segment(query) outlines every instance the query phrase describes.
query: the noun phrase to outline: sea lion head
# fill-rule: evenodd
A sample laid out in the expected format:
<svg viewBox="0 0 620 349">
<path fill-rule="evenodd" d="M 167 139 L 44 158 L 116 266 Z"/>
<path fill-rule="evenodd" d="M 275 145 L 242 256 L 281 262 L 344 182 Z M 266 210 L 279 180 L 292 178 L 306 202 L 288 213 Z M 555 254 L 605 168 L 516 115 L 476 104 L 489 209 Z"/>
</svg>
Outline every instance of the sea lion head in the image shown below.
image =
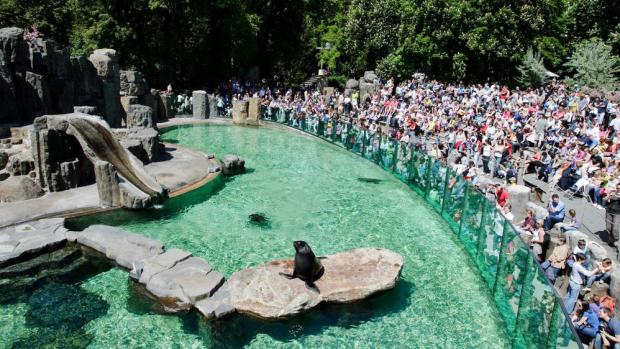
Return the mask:
<svg viewBox="0 0 620 349">
<path fill-rule="evenodd" d="M 311 252 L 311 249 L 309 245 L 304 241 L 294 241 L 294 247 L 297 253 L 306 253 Z"/>
</svg>

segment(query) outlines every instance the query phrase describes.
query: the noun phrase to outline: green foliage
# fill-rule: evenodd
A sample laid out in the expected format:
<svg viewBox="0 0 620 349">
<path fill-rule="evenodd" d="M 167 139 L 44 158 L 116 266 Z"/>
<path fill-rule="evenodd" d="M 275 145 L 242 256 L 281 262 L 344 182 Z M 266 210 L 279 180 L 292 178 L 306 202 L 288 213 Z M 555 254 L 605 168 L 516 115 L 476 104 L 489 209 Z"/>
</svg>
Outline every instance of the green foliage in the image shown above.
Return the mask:
<svg viewBox="0 0 620 349">
<path fill-rule="evenodd" d="M 548 82 L 547 71 L 543 63 L 543 59 L 539 52 L 534 52 L 532 48 L 529 48 L 523 58 L 522 64 L 517 68 L 520 74 L 517 80 L 522 86 L 529 87 L 539 87 L 544 85 Z"/>
<path fill-rule="evenodd" d="M 347 79 L 347 77 L 343 75 L 332 75 L 328 76 L 328 85 L 331 86 L 336 87 L 340 89 L 344 89 Z"/>
<path fill-rule="evenodd" d="M 576 45 L 575 50 L 570 60 L 566 65 L 574 71 L 574 75 L 569 79 L 569 83 L 574 83 L 591 88 L 613 90 L 618 88 L 618 80 L 617 75 L 620 71 L 619 63 L 620 63 L 618 56 L 613 55 L 611 46 L 605 44 L 600 38 L 592 38 Z"/>
<path fill-rule="evenodd" d="M 463 53 L 458 53 L 454 55 L 453 60 L 452 69 L 454 78 L 457 80 L 461 80 L 465 78 L 466 74 L 467 66 L 466 61 L 466 57 Z"/>
<path fill-rule="evenodd" d="M 620 55 L 620 7 L 615 0 L 544 0 L 532 1 L 462 0 L 257 0 L 248 1 L 228 0 L 0 0 L 0 26 L 29 27 L 34 24 L 46 35 L 69 47 L 73 54 L 90 54 L 95 48 L 112 47 L 120 53 L 122 67 L 132 66 L 145 73 L 152 86 L 161 87 L 172 81 L 176 89 L 207 87 L 235 76 L 242 77 L 250 68 L 259 67 L 261 75 L 268 78 L 276 74 L 286 82 L 293 83 L 306 80 L 322 64 L 334 74 L 357 78 L 366 70 L 375 70 L 383 77 L 405 78 L 418 70 L 435 79 L 477 82 L 491 80 L 513 83 L 524 74 L 518 68 L 528 47 L 533 47 L 551 70 L 561 74 L 574 67 L 564 64 L 573 47 L 579 42 L 598 36 L 610 47 L 613 55 Z M 328 42 L 331 50 L 316 50 Z"/>
</svg>

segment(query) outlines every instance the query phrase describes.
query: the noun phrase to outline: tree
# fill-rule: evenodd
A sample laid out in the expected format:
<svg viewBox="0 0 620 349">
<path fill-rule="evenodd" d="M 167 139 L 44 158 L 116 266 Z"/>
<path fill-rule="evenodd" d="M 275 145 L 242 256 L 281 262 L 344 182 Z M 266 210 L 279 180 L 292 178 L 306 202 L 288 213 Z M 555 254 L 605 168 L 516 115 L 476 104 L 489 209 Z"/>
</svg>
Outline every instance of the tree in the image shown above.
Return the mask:
<svg viewBox="0 0 620 349">
<path fill-rule="evenodd" d="M 568 80 L 570 84 L 574 83 L 591 88 L 613 90 L 618 87 L 618 79 L 617 74 L 620 73 L 619 58 L 612 54 L 612 47 L 606 44 L 599 38 L 594 37 L 588 40 L 583 41 L 577 44 L 574 52 L 566 66 L 574 72 L 573 77 Z"/>
<path fill-rule="evenodd" d="M 517 80 L 520 84 L 526 87 L 539 87 L 544 85 L 548 82 L 547 71 L 543 63 L 543 59 L 541 56 L 540 52 L 536 52 L 531 48 L 529 48 L 523 58 L 522 64 L 517 68 L 520 74 Z"/>
</svg>

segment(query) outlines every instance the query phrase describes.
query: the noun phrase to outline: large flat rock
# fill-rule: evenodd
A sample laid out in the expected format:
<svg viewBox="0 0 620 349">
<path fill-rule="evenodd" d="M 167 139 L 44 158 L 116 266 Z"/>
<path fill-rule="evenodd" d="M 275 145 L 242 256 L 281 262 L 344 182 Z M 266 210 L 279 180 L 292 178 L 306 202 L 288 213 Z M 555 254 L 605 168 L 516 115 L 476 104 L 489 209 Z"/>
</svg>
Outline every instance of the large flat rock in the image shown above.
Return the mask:
<svg viewBox="0 0 620 349">
<path fill-rule="evenodd" d="M 274 319 L 288 317 L 305 311 L 322 302 L 348 303 L 358 301 L 378 292 L 393 288 L 398 280 L 403 264 L 403 257 L 389 250 L 376 248 L 362 248 L 327 256 L 321 261 L 325 269 L 324 275 L 315 282 L 320 292 L 309 289 L 301 279 L 288 279 L 278 273 L 282 272 L 291 274 L 293 270 L 294 260 L 275 261 L 267 264 L 237 272 L 228 281 L 228 290 L 230 294 L 230 304 L 239 312 L 265 319 Z"/>
<path fill-rule="evenodd" d="M 11 264 L 20 260 L 33 257 L 44 252 L 50 251 L 62 247 L 67 241 L 65 234 L 67 230 L 64 226 L 64 218 L 55 218 L 53 219 L 44 219 L 10 227 L 0 230 L 0 267 Z"/>
<path fill-rule="evenodd" d="M 108 258 L 113 260 L 121 266 L 130 270 L 134 269 L 136 264 L 147 258 L 163 253 L 163 243 L 138 234 L 131 233 L 119 228 L 102 225 L 93 225 L 82 231 L 77 234 L 77 242 L 100 252 Z"/>
</svg>

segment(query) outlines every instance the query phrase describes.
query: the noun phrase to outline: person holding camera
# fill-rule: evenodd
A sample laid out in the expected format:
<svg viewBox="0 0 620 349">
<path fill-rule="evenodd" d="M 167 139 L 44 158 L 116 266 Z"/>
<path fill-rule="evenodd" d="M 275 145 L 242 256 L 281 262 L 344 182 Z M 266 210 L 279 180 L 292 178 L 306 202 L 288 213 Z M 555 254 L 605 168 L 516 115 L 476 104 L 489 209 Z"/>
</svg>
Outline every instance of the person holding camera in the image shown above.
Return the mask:
<svg viewBox="0 0 620 349">
<path fill-rule="evenodd" d="M 601 324 L 599 326 L 599 332 L 596 336 L 594 348 L 597 349 L 607 348 L 620 349 L 620 321 L 613 316 L 613 311 L 606 307 L 602 307 L 599 311 L 599 319 L 602 320 Z"/>
</svg>

